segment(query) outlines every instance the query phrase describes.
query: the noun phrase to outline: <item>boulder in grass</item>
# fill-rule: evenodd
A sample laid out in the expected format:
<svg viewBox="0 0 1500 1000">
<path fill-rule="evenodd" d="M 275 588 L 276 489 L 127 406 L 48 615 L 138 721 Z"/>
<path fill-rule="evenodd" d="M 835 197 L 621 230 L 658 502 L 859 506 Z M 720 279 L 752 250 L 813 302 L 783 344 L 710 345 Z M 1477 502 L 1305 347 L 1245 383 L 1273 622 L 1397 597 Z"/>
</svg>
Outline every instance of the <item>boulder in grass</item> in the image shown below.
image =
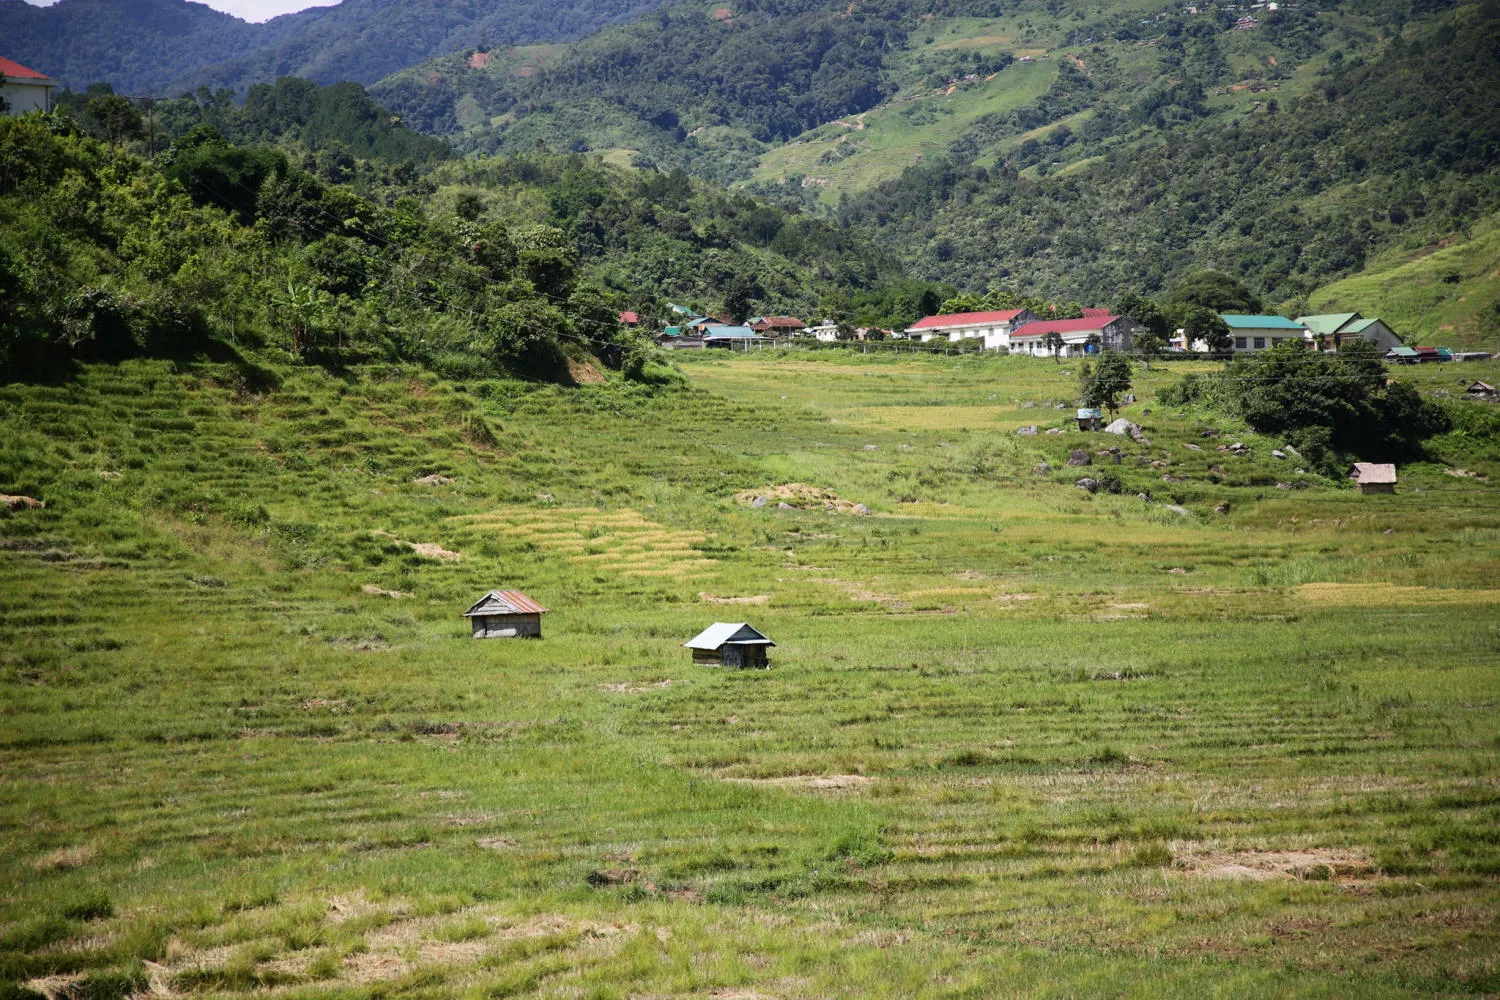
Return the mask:
<svg viewBox="0 0 1500 1000">
<path fill-rule="evenodd" d="M 785 502 L 778 502 L 777 507 L 778 510 L 792 510 L 796 509 L 791 505 Z"/>
<path fill-rule="evenodd" d="M 1080 449 L 1072 449 L 1066 465 L 1076 467 L 1088 466 L 1092 464 L 1092 458 L 1087 451 Z"/>
<path fill-rule="evenodd" d="M 1035 472 L 1038 474 L 1044 474 L 1053 470 L 1050 464 L 1044 460 L 1044 461 L 1039 462 L 1035 468 Z"/>
<path fill-rule="evenodd" d="M 1103 428 L 1103 432 L 1109 434 L 1134 436 L 1139 433 L 1140 428 L 1128 419 L 1122 417 L 1115 420 Z"/>
<path fill-rule="evenodd" d="M 1018 435 L 1025 436 L 1034 436 L 1038 434 L 1038 429 L 1036 425 L 1029 425 L 1018 428 L 1016 432 Z"/>
<path fill-rule="evenodd" d="M 47 506 L 44 502 L 28 496 L 0 494 L 0 505 L 10 510 L 24 510 L 43 509 Z"/>
<path fill-rule="evenodd" d="M 1098 488 L 1098 482 L 1094 479 L 1089 477 L 1085 477 L 1075 481 L 1075 486 L 1090 493 L 1095 493 Z"/>
<path fill-rule="evenodd" d="M 1229 513 L 1231 508 L 1230 504 L 1227 502 L 1222 502 L 1215 506 L 1214 511 L 1216 514 L 1225 515 Z"/>
<path fill-rule="evenodd" d="M 858 503 L 852 508 L 851 513 L 860 516 L 868 516 L 872 514 L 872 510 L 866 505 L 862 503 Z"/>
<path fill-rule="evenodd" d="M 1281 459 L 1287 458 L 1286 453 L 1279 449 L 1273 449 L 1271 453 L 1274 458 Z"/>
<path fill-rule="evenodd" d="M 763 496 L 757 496 L 751 501 L 750 506 L 756 508 L 765 507 L 767 503 L 767 499 Z"/>
<path fill-rule="evenodd" d="M 1191 511 L 1179 505 L 1172 504 L 1166 506 L 1166 509 L 1180 515 L 1191 516 Z"/>
<path fill-rule="evenodd" d="M 439 474 L 433 474 L 413 479 L 413 484 L 428 485 L 446 485 L 451 484 L 454 480 L 450 477 Z"/>
</svg>

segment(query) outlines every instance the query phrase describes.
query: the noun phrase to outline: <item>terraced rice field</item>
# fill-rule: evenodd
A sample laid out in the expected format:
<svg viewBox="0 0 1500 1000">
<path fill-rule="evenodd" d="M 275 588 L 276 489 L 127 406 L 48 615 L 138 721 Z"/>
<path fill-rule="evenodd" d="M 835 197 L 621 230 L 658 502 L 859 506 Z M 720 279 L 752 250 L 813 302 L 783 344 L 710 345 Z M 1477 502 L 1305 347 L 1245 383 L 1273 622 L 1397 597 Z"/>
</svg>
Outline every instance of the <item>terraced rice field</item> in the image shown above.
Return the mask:
<svg viewBox="0 0 1500 1000">
<path fill-rule="evenodd" d="M 1131 408 L 1149 444 L 1077 432 L 1017 436 L 1015 426 L 1065 427 L 1071 373 L 1047 360 L 770 354 L 684 360 L 689 387 L 455 385 L 396 368 L 333 376 L 296 370 L 253 384 L 232 369 L 142 364 L 86 369 L 72 385 L 0 387 L 0 490 L 45 498 L 45 510 L 0 513 L 0 996 L 494 997 L 1467 996 L 1500 992 L 1500 732 L 1496 719 L 1500 452 L 1470 434 L 1438 439 L 1392 497 L 1359 497 L 1344 483 L 1292 472 L 1265 441 L 1208 413 L 1162 411 L 1152 397 L 1183 369 L 1139 370 Z M 492 587 L 520 588 L 548 607 L 543 641 L 471 641 L 459 612 Z M 749 620 L 776 640 L 769 672 L 695 667 L 680 644 L 711 621 Z M 811 484 L 872 512 L 747 505 L 784 484 Z M 1084 494 L 1063 462 L 1078 447 L 1125 480 L 1120 496 Z M 1419 371 L 1425 391 L 1453 390 L 1454 371 Z M 1213 449 L 1229 437 L 1249 445 L 1247 458 Z"/>
</svg>

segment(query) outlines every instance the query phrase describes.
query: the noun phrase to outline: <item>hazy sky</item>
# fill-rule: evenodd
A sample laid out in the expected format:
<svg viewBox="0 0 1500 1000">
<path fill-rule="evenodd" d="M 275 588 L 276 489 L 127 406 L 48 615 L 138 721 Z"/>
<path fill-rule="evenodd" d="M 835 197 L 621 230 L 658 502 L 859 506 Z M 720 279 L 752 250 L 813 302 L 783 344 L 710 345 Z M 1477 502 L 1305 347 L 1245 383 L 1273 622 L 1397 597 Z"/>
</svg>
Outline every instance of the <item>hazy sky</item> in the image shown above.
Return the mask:
<svg viewBox="0 0 1500 1000">
<path fill-rule="evenodd" d="M 327 6 L 340 0 L 321 0 L 317 3 L 310 0 L 200 0 L 209 6 L 253 22 L 264 21 L 281 14 L 293 12 L 315 6 Z M 48 6 L 57 0 L 28 0 L 40 6 Z"/>
</svg>

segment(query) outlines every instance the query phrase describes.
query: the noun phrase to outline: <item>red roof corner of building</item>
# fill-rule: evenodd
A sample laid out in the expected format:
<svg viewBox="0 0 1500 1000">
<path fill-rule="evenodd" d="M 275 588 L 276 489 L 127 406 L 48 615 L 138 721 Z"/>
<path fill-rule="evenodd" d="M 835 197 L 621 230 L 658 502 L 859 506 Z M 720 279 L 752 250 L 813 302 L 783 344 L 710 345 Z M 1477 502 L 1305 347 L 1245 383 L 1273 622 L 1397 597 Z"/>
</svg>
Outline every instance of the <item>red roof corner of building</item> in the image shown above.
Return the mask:
<svg viewBox="0 0 1500 1000">
<path fill-rule="evenodd" d="M 1118 317 L 1107 314 L 1101 316 L 1062 320 L 1055 320 L 1026 323 L 1015 331 L 1014 337 L 1030 337 L 1043 336 L 1049 333 L 1072 333 L 1099 330 L 1115 321 Z"/>
<path fill-rule="evenodd" d="M 975 325 L 989 323 L 1003 323 L 1012 320 L 1025 310 L 1016 309 L 999 311 L 975 312 L 929 316 L 920 320 L 909 329 L 918 330 L 939 328 L 962 325 Z"/>
<path fill-rule="evenodd" d="M 18 80 L 31 80 L 41 82 L 52 82 L 51 78 L 43 74 L 4 57 L 0 57 L 0 75 L 8 79 Z"/>
</svg>

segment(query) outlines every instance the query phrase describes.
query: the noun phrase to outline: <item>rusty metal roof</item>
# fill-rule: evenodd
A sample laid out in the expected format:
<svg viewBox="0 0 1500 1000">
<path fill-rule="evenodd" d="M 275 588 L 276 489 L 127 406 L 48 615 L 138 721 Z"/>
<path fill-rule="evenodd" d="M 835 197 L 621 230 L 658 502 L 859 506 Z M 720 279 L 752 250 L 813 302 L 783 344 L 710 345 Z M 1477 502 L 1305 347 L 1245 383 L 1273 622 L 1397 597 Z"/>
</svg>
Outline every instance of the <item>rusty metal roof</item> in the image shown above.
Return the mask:
<svg viewBox="0 0 1500 1000">
<path fill-rule="evenodd" d="M 494 615 L 543 613 L 549 611 L 520 591 L 510 590 L 491 590 L 461 616 L 466 617 Z"/>
</svg>

